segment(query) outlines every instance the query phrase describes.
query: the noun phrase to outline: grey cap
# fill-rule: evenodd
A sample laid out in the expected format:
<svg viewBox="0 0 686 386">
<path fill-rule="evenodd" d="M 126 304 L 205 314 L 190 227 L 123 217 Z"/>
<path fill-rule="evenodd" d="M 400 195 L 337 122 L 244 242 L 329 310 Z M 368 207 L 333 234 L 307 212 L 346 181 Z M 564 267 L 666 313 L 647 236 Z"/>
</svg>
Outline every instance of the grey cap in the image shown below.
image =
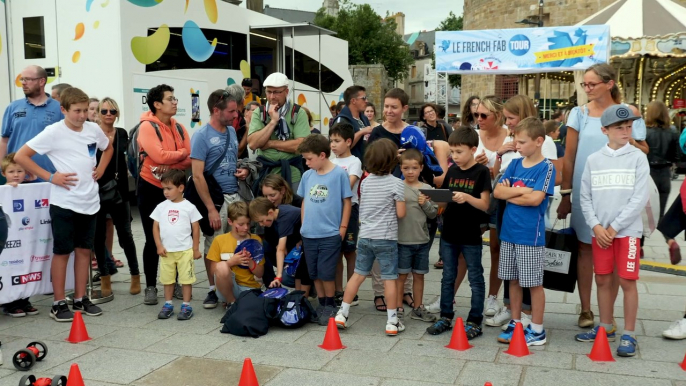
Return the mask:
<svg viewBox="0 0 686 386">
<path fill-rule="evenodd" d="M 604 127 L 608 127 L 616 123 L 626 121 L 632 121 L 642 118 L 639 116 L 635 116 L 631 110 L 627 106 L 623 105 L 613 105 L 604 111 L 601 117 L 601 125 Z"/>
</svg>

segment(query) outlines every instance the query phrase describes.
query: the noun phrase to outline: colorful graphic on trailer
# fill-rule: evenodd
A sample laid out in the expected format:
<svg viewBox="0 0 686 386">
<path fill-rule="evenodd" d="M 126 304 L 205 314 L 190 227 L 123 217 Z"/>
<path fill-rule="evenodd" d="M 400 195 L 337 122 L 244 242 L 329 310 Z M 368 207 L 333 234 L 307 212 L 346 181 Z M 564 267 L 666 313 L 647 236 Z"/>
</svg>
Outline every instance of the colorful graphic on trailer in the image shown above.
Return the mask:
<svg viewBox="0 0 686 386">
<path fill-rule="evenodd" d="M 452 31 L 436 31 L 436 71 L 465 74 L 484 73 L 494 74 L 498 73 L 507 74 L 570 71 L 584 69 L 598 63 L 605 63 L 609 62 L 611 42 L 609 26 L 601 25 L 597 26 L 581 26 L 492 30 Z"/>
</svg>

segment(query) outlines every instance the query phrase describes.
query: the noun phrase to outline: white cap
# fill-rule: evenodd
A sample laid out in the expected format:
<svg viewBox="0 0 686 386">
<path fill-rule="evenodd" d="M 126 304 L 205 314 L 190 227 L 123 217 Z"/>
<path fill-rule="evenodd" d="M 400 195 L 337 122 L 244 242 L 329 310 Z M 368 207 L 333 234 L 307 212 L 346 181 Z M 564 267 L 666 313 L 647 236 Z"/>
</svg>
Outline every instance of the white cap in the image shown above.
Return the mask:
<svg viewBox="0 0 686 386">
<path fill-rule="evenodd" d="M 263 86 L 266 87 L 285 87 L 289 86 L 289 80 L 287 76 L 280 72 L 276 72 L 269 75 L 265 80 Z"/>
</svg>

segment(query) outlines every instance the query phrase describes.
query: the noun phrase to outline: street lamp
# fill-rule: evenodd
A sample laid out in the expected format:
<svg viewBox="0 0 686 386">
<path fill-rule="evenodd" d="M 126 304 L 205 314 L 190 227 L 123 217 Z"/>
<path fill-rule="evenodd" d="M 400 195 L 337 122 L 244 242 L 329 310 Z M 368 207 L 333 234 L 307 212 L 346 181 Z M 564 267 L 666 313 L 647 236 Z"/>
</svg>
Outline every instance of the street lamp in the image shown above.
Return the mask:
<svg viewBox="0 0 686 386">
<path fill-rule="evenodd" d="M 531 20 L 528 18 L 515 22 L 516 24 L 533 25 L 539 27 L 543 27 L 543 14 L 544 0 L 539 0 L 538 5 L 538 15 L 537 20 Z M 534 80 L 534 100 L 538 101 L 540 98 L 540 73 L 537 73 Z M 533 8 L 536 6 L 532 6 L 532 10 Z"/>
<path fill-rule="evenodd" d="M 538 27 L 542 27 L 543 25 L 543 21 L 539 19 L 538 21 L 533 21 L 527 18 L 516 22 L 515 21 L 516 24 L 533 25 L 537 26 Z"/>
</svg>

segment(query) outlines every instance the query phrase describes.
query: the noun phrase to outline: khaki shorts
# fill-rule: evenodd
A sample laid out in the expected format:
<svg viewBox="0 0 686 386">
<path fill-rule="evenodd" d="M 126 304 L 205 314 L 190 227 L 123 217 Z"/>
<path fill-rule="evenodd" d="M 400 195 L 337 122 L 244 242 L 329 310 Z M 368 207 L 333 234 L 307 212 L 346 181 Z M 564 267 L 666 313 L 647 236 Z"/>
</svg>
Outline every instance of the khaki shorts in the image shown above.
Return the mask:
<svg viewBox="0 0 686 386">
<path fill-rule="evenodd" d="M 224 202 L 219 212 L 220 216 L 221 225 L 220 229 L 216 230 L 213 235 L 209 235 L 204 234 L 204 255 L 207 256 L 212 243 L 215 237 L 230 232 L 230 227 L 228 224 L 228 207 L 231 203 L 243 201 L 237 192 L 233 194 L 224 194 Z"/>
<path fill-rule="evenodd" d="M 196 280 L 194 269 L 193 249 L 189 249 L 185 251 L 173 252 L 168 252 L 166 257 L 160 256 L 160 282 L 164 285 L 176 284 L 176 276 L 178 270 L 178 283 L 184 285 L 194 284 Z"/>
</svg>

